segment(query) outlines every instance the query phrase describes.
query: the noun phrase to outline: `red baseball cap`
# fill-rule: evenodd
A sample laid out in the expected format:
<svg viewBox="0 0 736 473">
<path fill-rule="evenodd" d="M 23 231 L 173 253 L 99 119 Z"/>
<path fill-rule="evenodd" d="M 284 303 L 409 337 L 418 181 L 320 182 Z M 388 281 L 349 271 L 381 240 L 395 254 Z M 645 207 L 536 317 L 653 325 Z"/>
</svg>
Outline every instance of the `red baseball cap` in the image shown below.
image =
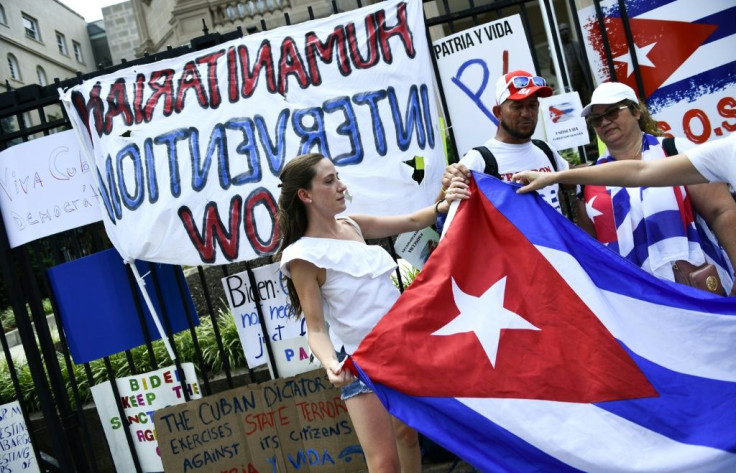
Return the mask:
<svg viewBox="0 0 736 473">
<path fill-rule="evenodd" d="M 498 106 L 507 100 L 523 100 L 535 95 L 539 97 L 548 97 L 553 95 L 553 89 L 546 85 L 546 80 L 539 76 L 534 76 L 526 71 L 518 70 L 507 73 L 499 78 L 496 85 L 496 99 Z"/>
</svg>

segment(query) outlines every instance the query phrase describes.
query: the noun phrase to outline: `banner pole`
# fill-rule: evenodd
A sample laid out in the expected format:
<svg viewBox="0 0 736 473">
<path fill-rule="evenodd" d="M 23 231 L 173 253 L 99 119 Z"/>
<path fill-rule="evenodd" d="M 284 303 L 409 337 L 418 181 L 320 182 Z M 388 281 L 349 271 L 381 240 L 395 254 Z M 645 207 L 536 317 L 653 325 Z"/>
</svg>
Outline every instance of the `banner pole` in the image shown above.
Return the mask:
<svg viewBox="0 0 736 473">
<path fill-rule="evenodd" d="M 172 362 L 176 360 L 175 354 L 170 344 L 167 336 L 162 326 L 158 315 L 153 305 L 146 288 L 146 284 L 144 279 L 140 274 L 135 264 L 135 260 L 126 260 L 134 275 L 150 313 L 163 342 Z"/>
</svg>

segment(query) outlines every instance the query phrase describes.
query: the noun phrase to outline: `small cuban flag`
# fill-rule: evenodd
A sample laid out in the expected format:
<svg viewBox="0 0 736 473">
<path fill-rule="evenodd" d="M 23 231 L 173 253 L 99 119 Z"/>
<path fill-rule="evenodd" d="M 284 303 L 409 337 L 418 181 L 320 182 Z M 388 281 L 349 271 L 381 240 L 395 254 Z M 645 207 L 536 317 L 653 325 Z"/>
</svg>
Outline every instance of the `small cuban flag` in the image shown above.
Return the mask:
<svg viewBox="0 0 736 473">
<path fill-rule="evenodd" d="M 418 277 L 359 347 L 348 364 L 372 385 L 391 413 L 484 472 L 735 472 L 736 464 L 736 301 L 654 278 L 589 237 L 535 195 L 516 195 L 516 187 L 475 172 L 471 198 L 461 203 L 448 231 Z"/>
</svg>

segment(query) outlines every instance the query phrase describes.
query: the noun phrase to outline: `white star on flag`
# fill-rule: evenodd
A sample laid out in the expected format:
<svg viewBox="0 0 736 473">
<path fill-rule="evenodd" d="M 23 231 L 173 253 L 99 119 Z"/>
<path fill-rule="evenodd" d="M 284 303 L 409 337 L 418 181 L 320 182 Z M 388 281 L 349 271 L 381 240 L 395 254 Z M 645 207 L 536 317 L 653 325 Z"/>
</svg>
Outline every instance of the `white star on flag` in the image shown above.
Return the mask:
<svg viewBox="0 0 736 473">
<path fill-rule="evenodd" d="M 639 48 L 636 44 L 634 46 L 637 60 L 639 66 L 655 67 L 655 64 L 651 62 L 648 56 L 651 50 L 656 44 L 656 42 Z M 626 53 L 613 59 L 614 61 L 625 63 L 627 68 L 627 78 L 633 73 L 633 67 L 630 49 Z"/>
<path fill-rule="evenodd" d="M 495 368 L 501 329 L 516 329 L 539 330 L 539 329 L 517 314 L 508 310 L 503 306 L 506 282 L 506 277 L 504 276 L 479 297 L 464 293 L 458 286 L 454 279 L 451 280 L 455 305 L 460 309 L 460 313 L 446 325 L 436 331 L 431 335 L 452 335 L 460 333 L 474 332 L 487 355 L 493 367 Z"/>
<path fill-rule="evenodd" d="M 585 203 L 586 211 L 587 214 L 591 220 L 598 216 L 603 215 L 603 213 L 596 209 L 595 209 L 593 205 L 595 200 L 599 196 L 595 195 L 590 201 Z"/>
</svg>

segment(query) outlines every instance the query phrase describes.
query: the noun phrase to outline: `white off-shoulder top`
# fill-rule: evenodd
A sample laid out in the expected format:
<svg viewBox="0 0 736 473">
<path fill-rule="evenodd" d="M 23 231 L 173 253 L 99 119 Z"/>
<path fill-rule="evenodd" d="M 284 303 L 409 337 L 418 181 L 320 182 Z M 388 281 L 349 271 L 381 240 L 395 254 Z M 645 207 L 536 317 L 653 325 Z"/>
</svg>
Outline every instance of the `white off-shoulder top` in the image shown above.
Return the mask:
<svg viewBox="0 0 736 473">
<path fill-rule="evenodd" d="M 337 351 L 343 347 L 348 354 L 353 353 L 363 339 L 392 306 L 400 294 L 390 278 L 390 272 L 396 268 L 396 264 L 389 254 L 380 246 L 370 245 L 357 241 L 326 238 L 303 237 L 290 245 L 283 251 L 280 264 L 283 274 L 290 278 L 290 261 L 297 259 L 308 261 L 320 268 L 326 269 L 326 279 L 321 288 L 324 317 L 329 326 L 330 339 Z M 350 219 L 346 219 L 359 231 L 357 224 Z"/>
</svg>

